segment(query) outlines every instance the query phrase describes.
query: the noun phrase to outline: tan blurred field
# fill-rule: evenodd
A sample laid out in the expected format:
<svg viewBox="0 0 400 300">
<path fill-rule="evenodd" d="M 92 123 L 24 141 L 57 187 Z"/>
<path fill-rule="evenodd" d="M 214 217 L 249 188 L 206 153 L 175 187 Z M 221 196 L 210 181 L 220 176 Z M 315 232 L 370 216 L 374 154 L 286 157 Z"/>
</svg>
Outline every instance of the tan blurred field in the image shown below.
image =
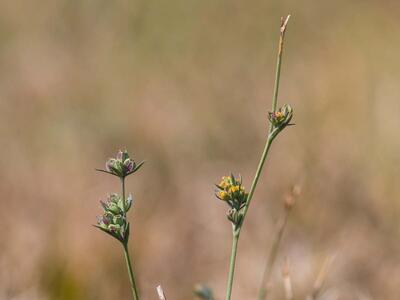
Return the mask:
<svg viewBox="0 0 400 300">
<path fill-rule="evenodd" d="M 321 299 L 332 300 L 399 299 L 400 291 L 400 155 L 400 88 L 400 1 L 296 1 L 182 0 L 158 1 L 60 0 L 24 1 L 2 0 L 0 4 L 0 189 L 1 193 L 0 228 L 0 299 L 26 300 L 49 299 L 129 299 L 129 285 L 120 245 L 91 226 L 101 212 L 98 200 L 119 189 L 118 180 L 94 171 L 120 148 L 127 148 L 136 160 L 146 159 L 145 167 L 127 180 L 136 202 L 131 217 L 132 227 L 131 247 L 142 299 L 157 299 L 155 286 L 161 282 L 169 300 L 192 299 L 193 284 L 204 282 L 214 289 L 218 299 L 223 299 L 228 269 L 231 241 L 231 227 L 225 216 L 226 207 L 214 197 L 214 183 L 230 171 L 242 174 L 246 187 L 250 185 L 267 134 L 267 115 L 271 101 L 280 15 L 292 14 L 286 39 L 279 103 L 290 103 L 295 109 L 294 126 L 285 131 L 274 144 L 241 236 L 233 299 L 255 299 L 276 223 L 282 213 L 282 196 L 294 184 L 302 185 L 302 193 L 289 221 L 272 280 L 271 299 L 283 299 L 282 268 L 285 256 L 289 258 L 296 299 L 304 299 L 309 293 L 323 261 L 332 255 L 336 257 L 326 279 Z"/>
</svg>

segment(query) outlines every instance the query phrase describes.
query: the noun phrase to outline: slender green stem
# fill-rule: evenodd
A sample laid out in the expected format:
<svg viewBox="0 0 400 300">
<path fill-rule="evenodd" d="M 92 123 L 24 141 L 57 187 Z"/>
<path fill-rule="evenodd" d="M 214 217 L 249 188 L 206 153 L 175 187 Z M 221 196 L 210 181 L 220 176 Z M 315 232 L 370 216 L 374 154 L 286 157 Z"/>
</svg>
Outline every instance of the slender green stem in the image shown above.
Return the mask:
<svg viewBox="0 0 400 300">
<path fill-rule="evenodd" d="M 229 271 L 227 287 L 226 296 L 226 300 L 230 300 L 231 298 L 234 274 L 236 261 L 237 248 L 239 239 L 240 231 L 235 230 L 235 227 L 233 230 L 232 249 L 230 261 L 230 267 Z"/>
<path fill-rule="evenodd" d="M 278 97 L 281 69 L 282 58 L 284 37 L 287 23 L 291 15 L 288 15 L 286 19 L 281 19 L 280 37 L 279 41 L 279 45 L 277 61 L 275 75 L 275 80 L 273 96 L 272 101 L 272 109 L 275 113 L 276 110 Z M 273 133 L 274 128 L 272 124 L 270 124 L 269 133 L 259 164 L 248 195 L 246 206 L 244 210 L 244 214 L 243 219 L 245 218 L 256 187 L 263 167 L 271 145 L 273 140 L 276 137 Z"/>
<path fill-rule="evenodd" d="M 122 194 L 123 206 L 123 210 L 126 215 L 126 197 L 125 192 L 126 194 L 125 189 L 125 177 L 121 177 Z"/>
<path fill-rule="evenodd" d="M 266 265 L 264 271 L 258 296 L 258 300 L 263 300 L 267 297 L 268 289 L 268 285 L 273 267 L 276 260 L 277 255 L 284 231 L 285 230 L 290 210 L 285 210 L 284 216 L 280 222 L 271 247 Z"/>
<path fill-rule="evenodd" d="M 243 214 L 242 223 L 238 227 L 233 229 L 233 239 L 231 255 L 230 262 L 230 268 L 228 278 L 227 290 L 226 295 L 226 300 L 230 300 L 231 298 L 232 289 L 235 267 L 237 250 L 240 233 L 245 218 L 252 198 L 260 176 L 262 170 L 266 160 L 269 150 L 274 139 L 276 135 L 274 131 L 274 126 L 270 124 L 268 137 L 260 160 L 253 180 L 251 186 L 244 209 Z M 278 96 L 281 68 L 283 48 L 283 44 L 286 27 L 288 21 L 290 17 L 290 14 L 284 21 L 283 17 L 281 20 L 280 35 L 278 55 L 276 67 L 274 89 L 272 103 L 272 109 L 274 112 L 276 111 Z"/>
<path fill-rule="evenodd" d="M 230 268 L 228 278 L 227 290 L 226 295 L 226 300 L 230 300 L 231 296 L 233 281 L 235 266 L 237 249 L 240 233 L 242 226 L 243 222 L 238 228 L 233 228 L 233 240 L 231 253 L 230 264 Z M 243 217 L 243 221 L 248 209 L 251 198 L 253 194 L 259 178 L 269 150 L 273 139 L 271 133 L 268 138 L 260 161 L 249 193 L 248 198 L 246 205 L 244 209 Z"/>
<path fill-rule="evenodd" d="M 260 175 L 266 160 L 268 153 L 273 141 L 274 137 L 270 134 L 268 137 L 260 160 L 250 189 L 247 200 L 243 215 L 243 222 L 244 220 L 246 215 L 252 198 L 254 194 Z"/>
<path fill-rule="evenodd" d="M 133 300 L 139 300 L 138 292 L 137 289 L 134 275 L 131 261 L 128 248 L 128 240 L 125 241 L 127 242 L 123 242 L 124 252 L 125 259 L 128 271 L 130 282 L 132 292 Z M 125 182 L 125 178 L 123 177 L 121 178 L 122 194 L 123 209 L 126 219 L 126 201 Z M 127 219 L 126 222 L 128 222 Z"/>
<path fill-rule="evenodd" d="M 275 82 L 273 95 L 272 110 L 272 111 L 276 111 L 277 105 L 278 94 L 279 90 L 280 78 L 282 59 L 283 48 L 284 38 L 286 30 L 286 27 L 290 17 L 290 15 L 288 15 L 285 19 L 281 18 L 280 37 L 279 41 L 278 56 L 276 64 Z"/>
<path fill-rule="evenodd" d="M 127 243 L 126 245 L 125 243 L 124 246 L 124 253 L 127 267 L 129 276 L 132 294 L 134 300 L 139 300 L 138 291 L 137 293 L 137 288 L 133 271 Z"/>
</svg>

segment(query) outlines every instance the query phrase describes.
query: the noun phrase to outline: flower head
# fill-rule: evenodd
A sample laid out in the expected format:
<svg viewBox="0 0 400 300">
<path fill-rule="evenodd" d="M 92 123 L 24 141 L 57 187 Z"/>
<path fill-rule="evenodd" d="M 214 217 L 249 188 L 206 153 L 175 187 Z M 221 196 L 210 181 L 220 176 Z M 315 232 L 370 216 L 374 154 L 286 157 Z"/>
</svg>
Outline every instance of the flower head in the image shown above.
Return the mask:
<svg viewBox="0 0 400 300">
<path fill-rule="evenodd" d="M 269 120 L 273 126 L 282 129 L 287 126 L 290 122 L 293 116 L 293 110 L 290 105 L 285 104 L 280 108 L 276 111 L 272 112 L 269 112 L 268 116 Z"/>
<path fill-rule="evenodd" d="M 129 234 L 129 224 L 126 218 L 126 213 L 131 206 L 132 202 L 132 197 L 133 196 L 129 195 L 124 204 L 122 197 L 117 194 L 112 194 L 108 196 L 107 201 L 100 201 L 103 208 L 103 214 L 97 218 L 97 223 L 96 227 L 109 234 L 122 242 L 127 242 Z"/>
<path fill-rule="evenodd" d="M 112 158 L 108 159 L 105 166 L 105 170 L 98 170 L 123 178 L 135 172 L 141 167 L 144 162 L 142 162 L 138 164 L 136 164 L 134 160 L 130 158 L 128 153 L 126 150 L 122 151 L 120 150 L 117 154 L 115 158 Z"/>
<path fill-rule="evenodd" d="M 237 225 L 241 223 L 242 217 L 242 213 L 243 209 L 246 204 L 248 194 L 246 193 L 245 189 L 242 185 L 242 181 L 241 178 L 235 178 L 233 174 L 230 176 L 226 176 L 222 177 L 221 182 L 215 186 L 218 188 L 216 192 L 216 197 L 221 200 L 227 203 L 230 208 L 227 214 L 229 220 L 233 223 Z"/>
<path fill-rule="evenodd" d="M 224 201 L 231 203 L 235 202 L 242 203 L 246 200 L 247 194 L 245 191 L 244 187 L 242 186 L 242 182 L 241 178 L 237 179 L 232 175 L 230 176 L 223 176 L 221 182 L 217 185 L 216 185 L 218 189 L 216 193 L 217 198 Z"/>
</svg>

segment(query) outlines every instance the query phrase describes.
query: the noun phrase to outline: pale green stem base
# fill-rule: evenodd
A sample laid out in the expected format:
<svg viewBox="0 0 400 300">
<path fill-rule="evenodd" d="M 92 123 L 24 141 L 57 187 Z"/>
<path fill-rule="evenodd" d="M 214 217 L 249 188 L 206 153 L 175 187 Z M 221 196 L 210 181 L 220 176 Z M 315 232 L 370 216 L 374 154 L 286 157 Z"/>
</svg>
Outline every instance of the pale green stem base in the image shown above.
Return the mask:
<svg viewBox="0 0 400 300">
<path fill-rule="evenodd" d="M 239 228 L 233 228 L 233 236 L 232 249 L 230 261 L 230 268 L 228 278 L 227 290 L 226 295 L 226 300 L 230 300 L 231 298 L 232 289 L 234 274 L 236 258 L 237 249 L 240 233 L 242 226 L 243 222 Z M 244 210 L 243 221 L 247 213 L 251 199 L 254 193 L 256 187 L 267 156 L 273 139 L 272 134 L 268 138 L 261 157 L 254 179 L 249 193 L 247 202 Z"/>
<path fill-rule="evenodd" d="M 230 300 L 231 298 L 233 282 L 235 267 L 237 250 L 240 232 L 240 230 L 236 232 L 234 228 L 233 233 L 232 248 L 231 252 L 230 265 L 228 279 L 226 295 L 226 300 Z"/>
<path fill-rule="evenodd" d="M 128 271 L 129 277 L 132 293 L 133 300 L 139 300 L 138 292 L 137 289 L 131 261 L 130 257 L 129 252 L 127 241 L 123 243 L 124 253 L 125 259 Z M 121 178 L 122 193 L 123 207 L 124 213 L 126 218 L 126 201 L 125 182 L 125 178 Z"/>
<path fill-rule="evenodd" d="M 130 257 L 128 247 L 127 245 L 124 245 L 124 253 L 127 267 L 129 276 L 132 293 L 132 296 L 134 300 L 139 300 L 135 279 L 133 271 Z"/>
</svg>

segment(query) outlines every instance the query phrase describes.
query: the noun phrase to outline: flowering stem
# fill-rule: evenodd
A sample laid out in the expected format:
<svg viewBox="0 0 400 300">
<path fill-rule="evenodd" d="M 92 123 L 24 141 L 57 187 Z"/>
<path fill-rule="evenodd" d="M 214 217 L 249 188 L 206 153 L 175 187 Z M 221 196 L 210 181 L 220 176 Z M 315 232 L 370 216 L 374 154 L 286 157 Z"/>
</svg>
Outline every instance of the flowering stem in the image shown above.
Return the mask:
<svg viewBox="0 0 400 300">
<path fill-rule="evenodd" d="M 125 177 L 121 177 L 120 180 L 121 178 L 122 194 L 122 201 L 123 199 L 122 204 L 123 210 L 126 216 L 126 206 L 125 189 Z"/>
<path fill-rule="evenodd" d="M 258 167 L 250 189 L 243 215 L 243 221 L 246 215 L 251 201 L 256 187 L 262 170 L 272 142 L 277 134 L 273 134 L 274 126 L 270 123 L 269 133 Z M 278 95 L 280 79 L 283 48 L 284 37 L 287 23 L 290 17 L 289 14 L 285 20 L 281 19 L 280 37 L 279 42 L 279 47 L 277 61 L 275 76 L 275 82 L 272 103 L 272 109 L 274 113 L 276 111 Z"/>
<path fill-rule="evenodd" d="M 242 221 L 240 225 L 234 227 L 233 234 L 233 239 L 231 256 L 230 261 L 230 268 L 228 278 L 227 290 L 226 295 L 226 300 L 230 300 L 231 296 L 233 281 L 235 266 L 238 243 L 241 229 L 244 221 L 251 201 L 260 176 L 262 170 L 264 165 L 272 143 L 277 133 L 272 123 L 270 123 L 269 132 L 268 137 L 255 174 L 246 202 L 243 213 Z M 272 103 L 272 111 L 275 112 L 276 111 L 278 96 L 281 68 L 283 50 L 284 34 L 285 36 L 286 26 L 290 18 L 290 14 L 285 19 L 281 18 L 280 36 L 277 62 L 276 66 L 275 79 L 274 89 Z"/>
<path fill-rule="evenodd" d="M 124 254 L 127 267 L 131 286 L 132 294 L 134 300 L 139 300 L 136 284 L 131 261 L 128 248 L 128 239 L 126 239 L 126 241 L 122 243 L 124 248 Z M 125 182 L 125 178 L 121 176 L 122 194 L 123 209 L 126 219 L 126 211 Z"/>
<path fill-rule="evenodd" d="M 124 249 L 124 253 L 127 267 L 130 281 L 133 298 L 135 300 L 139 300 L 135 279 L 132 267 L 131 261 L 127 244 L 123 244 Z"/>
</svg>

